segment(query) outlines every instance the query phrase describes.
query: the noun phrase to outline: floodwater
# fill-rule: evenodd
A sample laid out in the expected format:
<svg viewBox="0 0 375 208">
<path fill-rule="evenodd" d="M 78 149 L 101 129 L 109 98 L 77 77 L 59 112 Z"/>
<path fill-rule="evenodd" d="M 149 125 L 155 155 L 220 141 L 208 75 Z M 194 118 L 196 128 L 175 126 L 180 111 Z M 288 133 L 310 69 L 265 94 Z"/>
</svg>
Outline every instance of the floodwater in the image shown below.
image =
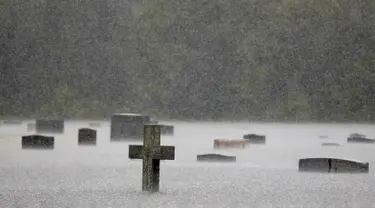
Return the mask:
<svg viewBox="0 0 375 208">
<path fill-rule="evenodd" d="M 162 122 L 175 125 L 175 136 L 162 136 L 162 144 L 176 146 L 176 161 L 161 161 L 160 193 L 152 194 L 141 193 L 141 160 L 128 160 L 128 142 L 109 142 L 109 123 L 104 120 L 99 128 L 97 146 L 77 146 L 77 128 L 88 127 L 88 121 L 65 121 L 65 134 L 55 136 L 55 150 L 21 150 L 21 135 L 27 135 L 27 124 L 25 120 L 22 125 L 4 125 L 0 127 L 0 207 L 56 207 L 60 208 L 85 207 L 166 208 L 172 207 L 181 208 L 222 208 L 277 207 L 284 208 L 295 207 L 312 208 L 347 207 L 354 208 L 358 207 L 369 208 L 375 206 L 375 175 L 372 166 L 375 161 L 375 145 L 345 144 L 348 134 L 356 132 L 365 134 L 370 137 L 375 137 L 375 129 L 373 125 L 347 124 L 277 124 L 190 122 Z M 298 159 L 306 157 L 335 157 L 370 162 L 370 174 L 298 173 Z M 213 138 L 240 139 L 244 133 L 266 134 L 267 145 L 253 145 L 245 149 L 213 150 Z M 196 163 L 196 154 L 219 153 L 237 156 L 237 162 L 230 164 Z M 321 142 L 335 142 L 343 145 L 338 147 L 321 146 Z M 319 135 L 327 135 L 329 138 L 319 138 Z"/>
</svg>

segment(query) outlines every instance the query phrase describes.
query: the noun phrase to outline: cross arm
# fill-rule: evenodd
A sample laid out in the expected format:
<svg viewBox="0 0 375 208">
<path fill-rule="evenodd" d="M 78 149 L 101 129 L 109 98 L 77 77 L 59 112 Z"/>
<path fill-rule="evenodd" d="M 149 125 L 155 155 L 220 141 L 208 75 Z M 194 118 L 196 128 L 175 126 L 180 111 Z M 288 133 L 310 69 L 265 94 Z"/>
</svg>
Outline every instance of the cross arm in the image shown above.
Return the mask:
<svg viewBox="0 0 375 208">
<path fill-rule="evenodd" d="M 154 147 L 152 148 L 152 152 L 150 152 L 150 156 L 152 159 L 167 160 L 174 160 L 175 158 L 175 147 L 173 146 L 157 146 L 159 147 Z M 129 145 L 129 159 L 144 159 L 144 155 L 146 154 L 145 148 L 141 145 Z"/>
</svg>

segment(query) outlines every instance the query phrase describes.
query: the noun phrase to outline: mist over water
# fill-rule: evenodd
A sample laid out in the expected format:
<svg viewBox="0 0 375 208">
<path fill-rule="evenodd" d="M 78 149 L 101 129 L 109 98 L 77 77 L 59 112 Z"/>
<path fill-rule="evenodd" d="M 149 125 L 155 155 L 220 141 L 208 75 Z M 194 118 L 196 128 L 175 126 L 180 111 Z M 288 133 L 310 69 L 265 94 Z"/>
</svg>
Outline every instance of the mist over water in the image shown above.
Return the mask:
<svg viewBox="0 0 375 208">
<path fill-rule="evenodd" d="M 55 0 L 0 0 L 0 117 L 83 119 L 79 120 L 65 120 L 65 133 L 55 136 L 55 148 L 51 150 L 21 150 L 21 136 L 34 133 L 27 131 L 27 120 L 20 125 L 9 124 L 0 126 L 0 207 L 153 207 L 229 208 L 234 207 L 365 207 L 374 207 L 374 172 L 371 167 L 375 159 L 375 144 L 347 144 L 346 140 L 350 133 L 360 133 L 375 139 L 374 125 L 363 124 L 208 122 L 185 121 L 189 119 L 205 120 L 296 121 L 375 122 L 375 116 L 375 0 L 369 0 L 294 0 L 236 0 L 226 1 L 146 0 L 138 1 L 116 0 L 67 1 Z M 82 118 L 107 118 L 117 112 L 139 112 L 152 117 L 185 120 L 162 122 L 175 125 L 175 136 L 162 136 L 162 144 L 176 146 L 175 161 L 161 161 L 161 192 L 150 195 L 141 192 L 142 160 L 128 160 L 128 146 L 139 142 L 110 142 L 110 122 L 102 119 L 100 127 L 88 126 L 89 121 Z M 298 159 L 308 157 L 331 157 L 370 162 L 370 173 L 357 175 L 298 173 Z M 251 145 L 245 149 L 213 149 L 213 139 L 241 139 L 243 134 L 265 134 L 267 145 Z M 220 153 L 237 157 L 236 163 L 228 164 L 196 163 L 196 155 L 206 153 Z M 79 146 L 77 140 L 78 127 L 98 128 L 98 140 L 96 146 Z M 342 144 L 340 146 L 322 146 L 322 142 Z"/>
<path fill-rule="evenodd" d="M 346 144 L 346 137 L 353 132 L 363 133 L 369 137 L 375 137 L 374 125 L 360 124 L 304 124 L 221 122 L 162 122 L 174 125 L 175 131 L 174 136 L 162 136 L 162 145 L 175 145 L 177 158 L 173 161 L 161 161 L 161 180 L 160 193 L 150 195 L 141 192 L 142 160 L 128 160 L 128 142 L 110 142 L 109 135 L 110 127 L 108 121 L 102 121 L 102 125 L 98 129 L 98 140 L 96 146 L 77 146 L 77 129 L 88 126 L 88 121 L 66 121 L 64 135 L 55 135 L 55 150 L 21 150 L 20 135 L 27 135 L 25 121 L 22 125 L 2 126 L 0 130 L 0 185 L 0 207 L 250 207 L 372 207 L 375 201 L 373 187 L 375 179 L 371 164 L 375 161 L 375 145 Z M 370 162 L 370 174 L 332 174 L 298 173 L 298 159 L 306 157 L 335 157 Z M 244 133 L 264 134 L 267 138 L 266 145 L 252 145 L 245 149 L 213 149 L 213 138 L 230 139 L 241 139 Z M 237 156 L 237 162 L 230 164 L 196 163 L 196 154 L 219 153 Z M 322 147 L 321 142 L 334 142 L 342 145 L 337 147 Z M 318 138 L 324 134 L 329 138 Z M 142 143 L 138 141 L 130 144 Z"/>
</svg>

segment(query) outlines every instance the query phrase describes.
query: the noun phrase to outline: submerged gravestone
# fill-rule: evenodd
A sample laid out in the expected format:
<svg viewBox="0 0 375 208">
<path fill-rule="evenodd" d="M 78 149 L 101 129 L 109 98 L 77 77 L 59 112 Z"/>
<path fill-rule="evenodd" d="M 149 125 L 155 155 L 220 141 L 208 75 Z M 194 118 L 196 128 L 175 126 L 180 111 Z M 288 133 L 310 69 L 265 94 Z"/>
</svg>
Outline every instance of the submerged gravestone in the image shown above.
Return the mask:
<svg viewBox="0 0 375 208">
<path fill-rule="evenodd" d="M 307 158 L 303 159 L 299 159 L 299 171 L 302 172 L 324 172 L 345 173 L 368 173 L 369 171 L 369 163 L 367 162 L 360 162 L 342 159 L 332 158 Z"/>
<path fill-rule="evenodd" d="M 37 135 L 30 135 L 26 136 L 22 136 L 22 149 L 53 149 L 54 147 L 54 137 L 49 136 Z"/>
<path fill-rule="evenodd" d="M 250 141 L 250 143 L 255 144 L 264 144 L 266 143 L 266 139 L 265 135 L 249 134 L 245 134 L 243 137 L 243 139 L 246 139 Z"/>
<path fill-rule="evenodd" d="M 214 148 L 247 148 L 245 147 L 249 146 L 250 142 L 249 140 L 241 139 L 231 139 L 233 140 L 225 139 L 215 139 L 214 142 Z"/>
<path fill-rule="evenodd" d="M 351 134 L 347 139 L 347 142 L 350 143 L 375 143 L 375 140 L 373 139 L 366 138 L 366 136 L 362 134 L 354 133 L 355 134 Z"/>
<path fill-rule="evenodd" d="M 340 144 L 336 143 L 322 143 L 322 146 L 340 146 Z"/>
<path fill-rule="evenodd" d="M 143 131 L 144 125 L 146 125 L 150 123 L 150 117 L 139 114 L 135 114 L 123 113 L 121 114 L 115 114 L 111 116 L 111 128 L 110 137 L 112 141 L 117 140 L 130 140 L 134 139 L 137 140 L 141 140 L 143 136 Z"/>
<path fill-rule="evenodd" d="M 41 120 L 36 120 L 36 126 L 35 124 L 36 132 L 39 133 L 63 133 L 64 131 L 64 120 L 53 120 L 39 119 Z"/>
<path fill-rule="evenodd" d="M 143 159 L 142 190 L 144 191 L 155 192 L 159 191 L 160 173 L 160 160 L 175 160 L 175 146 L 160 146 L 160 140 L 161 130 L 159 125 L 144 125 L 144 136 L 143 145 L 129 145 L 129 159 Z"/>
<path fill-rule="evenodd" d="M 236 156 L 230 156 L 219 154 L 204 154 L 200 155 L 197 155 L 197 161 L 200 162 L 236 162 Z"/>
<path fill-rule="evenodd" d="M 160 125 L 161 127 L 161 134 L 164 135 L 173 135 L 174 133 L 174 126 L 172 125 Z"/>
<path fill-rule="evenodd" d="M 97 137 L 97 131 L 93 129 L 86 128 L 82 128 L 78 130 L 78 144 L 81 145 L 96 145 Z"/>
</svg>

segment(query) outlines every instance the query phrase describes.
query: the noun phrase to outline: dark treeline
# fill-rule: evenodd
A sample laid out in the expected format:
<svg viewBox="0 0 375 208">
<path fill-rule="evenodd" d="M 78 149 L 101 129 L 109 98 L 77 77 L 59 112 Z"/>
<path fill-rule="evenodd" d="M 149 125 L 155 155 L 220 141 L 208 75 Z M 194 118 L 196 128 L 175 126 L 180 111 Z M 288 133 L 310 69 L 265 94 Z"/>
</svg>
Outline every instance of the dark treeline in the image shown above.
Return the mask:
<svg viewBox="0 0 375 208">
<path fill-rule="evenodd" d="M 205 0 L 149 0 L 137 1 L 123 0 L 93 1 L 79 0 L 37 0 L 31 1 L 1 0 L 0 8 L 0 115 L 30 117 L 50 116 L 75 117 L 103 117 L 115 112 L 140 112 L 158 117 L 198 119 L 237 119 L 268 120 L 375 121 L 375 1 L 371 0 L 224 0 L 209 1 Z"/>
</svg>

